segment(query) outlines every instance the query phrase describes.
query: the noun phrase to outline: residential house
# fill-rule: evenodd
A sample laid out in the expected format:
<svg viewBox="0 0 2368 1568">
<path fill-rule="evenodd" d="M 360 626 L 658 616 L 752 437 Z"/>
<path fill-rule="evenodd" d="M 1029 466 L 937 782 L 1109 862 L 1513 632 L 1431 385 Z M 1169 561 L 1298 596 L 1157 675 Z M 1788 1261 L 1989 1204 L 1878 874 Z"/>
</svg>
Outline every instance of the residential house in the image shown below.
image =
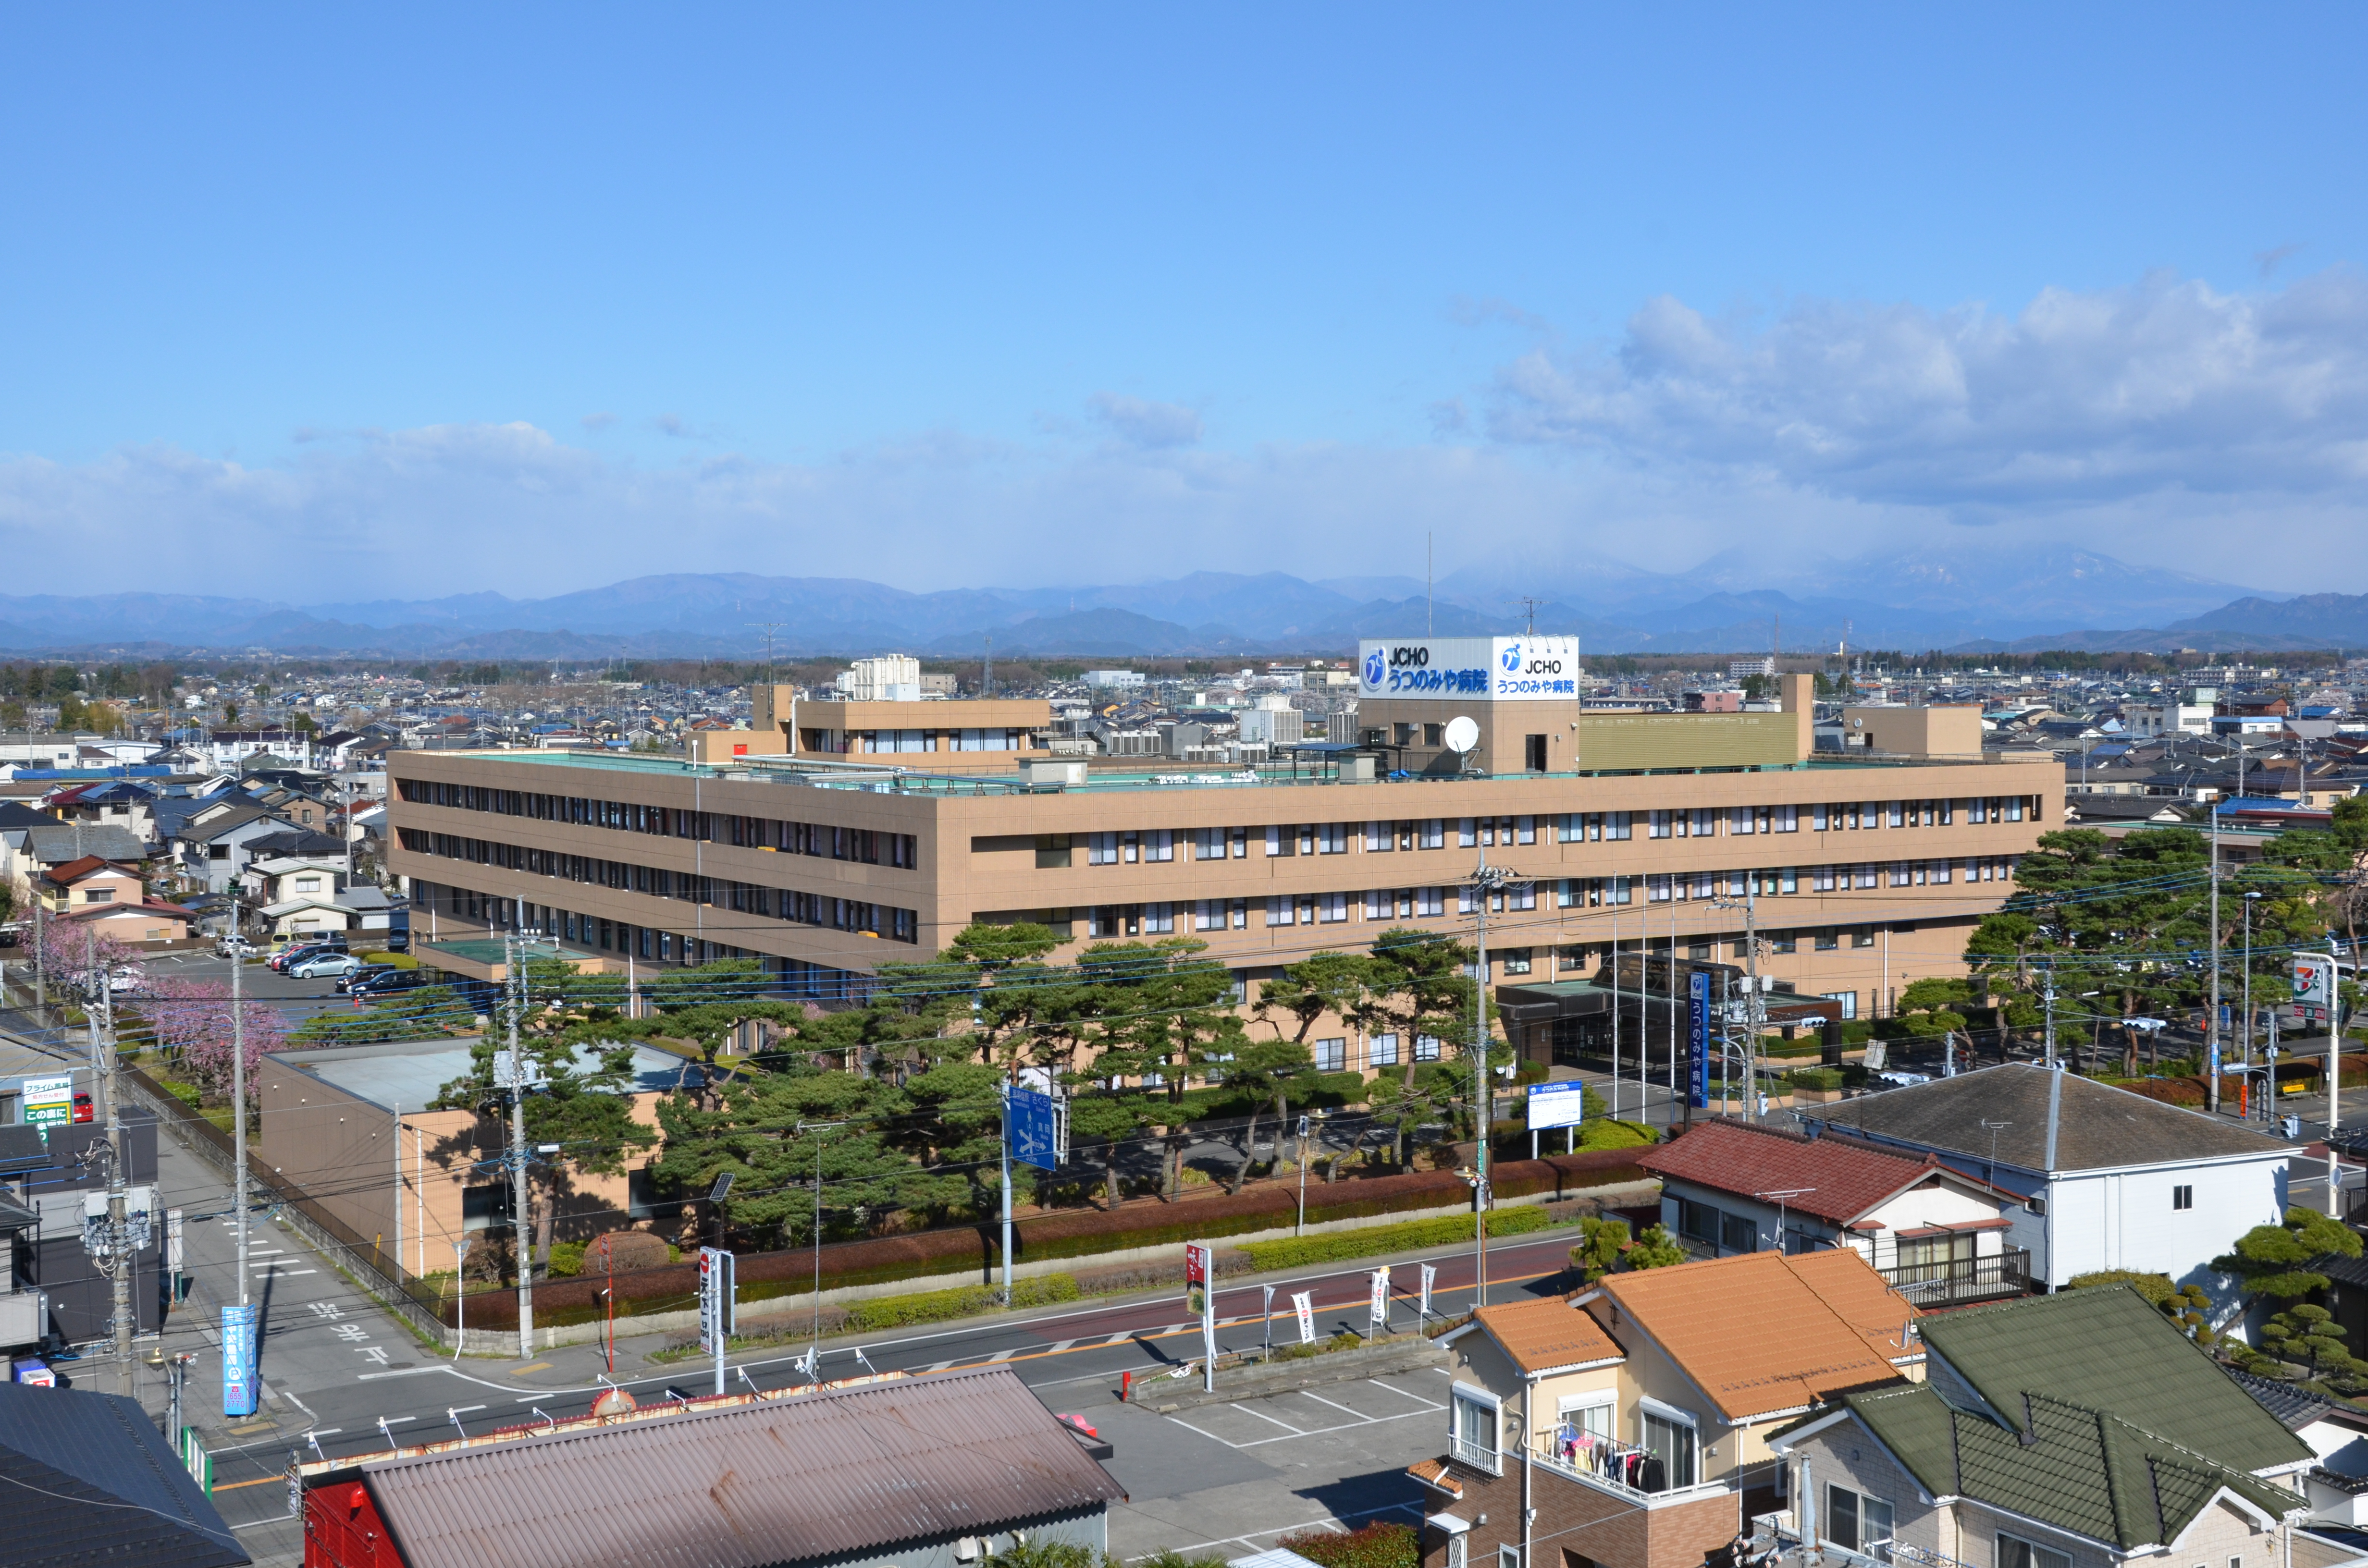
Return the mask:
<svg viewBox="0 0 2368 1568">
<path fill-rule="evenodd" d="M 276 903 L 305 894 L 332 898 L 340 889 L 347 872 L 343 861 L 298 857 L 273 857 L 251 861 L 240 878 L 241 890 L 248 901 L 258 903 Z"/>
<path fill-rule="evenodd" d="M 256 912 L 265 923 L 266 933 L 277 937 L 300 937 L 328 931 L 354 933 L 388 931 L 392 926 L 393 905 L 383 891 L 374 886 L 350 886 L 333 892 L 300 892 L 263 904 Z"/>
<path fill-rule="evenodd" d="M 1641 1155 L 1638 1166 L 1662 1179 L 1662 1224 L 1691 1251 L 1709 1257 L 1773 1249 L 1796 1254 L 1841 1245 L 1854 1249 L 1907 1299 L 1929 1308 L 2026 1293 L 2028 1255 L 2005 1245 L 2007 1195 L 1941 1164 L 1935 1154 L 1914 1160 L 1849 1140 L 1812 1137 L 1762 1124 L 1720 1117 Z"/>
<path fill-rule="evenodd" d="M 129 868 L 141 868 L 147 858 L 146 846 L 121 827 L 62 824 L 45 816 L 40 825 L 0 827 L 0 849 L 6 849 L 5 873 L 23 904 L 55 896 L 57 889 L 45 889 L 45 881 L 53 869 L 90 858 Z"/>
<path fill-rule="evenodd" d="M 122 827 L 145 842 L 154 842 L 154 805 L 159 791 L 147 784 L 120 779 L 74 785 L 51 792 L 43 808 L 59 821 Z"/>
<path fill-rule="evenodd" d="M 1574 1297 L 1488 1306 L 1441 1341 L 1454 1349 L 1447 1452 L 1408 1469 L 1425 1491 L 1424 1568 L 1473 1568 L 1485 1560 L 1525 1562 L 1537 1545 L 1604 1568 L 1681 1568 L 1724 1550 L 1742 1530 L 1747 1515 L 1774 1505 L 1777 1467 L 1767 1442 L 1772 1432 L 1850 1389 L 1896 1383 L 1917 1374 L 1924 1352 L 1908 1331 L 1919 1317 L 1854 1250 L 1841 1249 L 1794 1256 L 1771 1251 L 1611 1276 Z"/>
<path fill-rule="evenodd" d="M 211 893 L 227 893 L 236 887 L 246 867 L 256 853 L 256 842 L 291 830 L 287 823 L 255 805 L 218 796 L 181 820 L 164 845 L 181 880 Z"/>
<path fill-rule="evenodd" d="M 2235 1238 L 2256 1224 L 2279 1222 L 2286 1208 L 2292 1145 L 2251 1130 L 2036 1063 L 2018 1062 L 1823 1106 L 1796 1106 L 1796 1115 L 1812 1132 L 1853 1138 L 1919 1160 L 1930 1154 L 2012 1197 L 2004 1244 L 2028 1253 L 2033 1280 L 2059 1290 L 2077 1275 L 2112 1268 L 2153 1272 L 2225 1294 L 2227 1279 L 2209 1267 Z"/>
<path fill-rule="evenodd" d="M 199 747 L 215 767 L 233 771 L 251 759 L 264 757 L 293 759 L 301 764 L 310 762 L 310 746 L 306 736 L 297 732 L 274 728 L 259 730 L 213 730 Z"/>
<path fill-rule="evenodd" d="M 2231 1377 L 2268 1412 L 2310 1448 L 2318 1460 L 2305 1475 L 2303 1490 L 2310 1504 L 2312 1526 L 2356 1532 L 2368 1531 L 2368 1411 L 2285 1381 L 2231 1371 Z"/>
<path fill-rule="evenodd" d="M 309 1568 L 475 1568 L 489 1562 L 553 1564 L 592 1562 L 699 1564 L 702 1568 L 987 1564 L 1027 1548 L 1105 1562 L 1108 1508 L 1125 1494 L 1096 1460 L 1110 1452 L 1056 1417 L 1008 1366 L 984 1366 L 913 1377 L 894 1373 L 823 1385 L 646 1405 L 628 1419 L 550 1420 L 540 1433 L 495 1432 L 299 1466 Z"/>
<path fill-rule="evenodd" d="M 43 871 L 36 885 L 36 896 L 53 920 L 67 922 L 131 946 L 178 941 L 188 937 L 195 918 L 189 910 L 148 897 L 139 869 L 88 856 Z"/>
<path fill-rule="evenodd" d="M 2262 1407 L 2177 1325 L 2125 1286 L 2112 1286 L 1937 1315 L 1918 1324 L 1930 1358 L 1922 1384 L 1851 1392 L 1778 1437 L 1792 1508 L 1765 1521 L 1762 1539 L 1779 1546 L 1819 1548 L 1829 1568 L 1880 1562 L 1986 1568 L 2111 1568 L 2135 1562 L 2217 1568 L 2321 1568 L 2359 1558 L 2359 1549 L 2301 1529 L 2312 1508 L 2302 1489 L 2320 1456 Z"/>
</svg>

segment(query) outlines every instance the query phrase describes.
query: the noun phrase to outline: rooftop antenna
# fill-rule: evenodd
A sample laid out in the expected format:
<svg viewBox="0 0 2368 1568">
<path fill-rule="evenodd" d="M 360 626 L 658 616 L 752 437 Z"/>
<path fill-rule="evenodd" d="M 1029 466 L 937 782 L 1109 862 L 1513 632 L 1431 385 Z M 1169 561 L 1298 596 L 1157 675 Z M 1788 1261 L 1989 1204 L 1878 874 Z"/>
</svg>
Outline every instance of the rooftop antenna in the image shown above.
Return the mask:
<svg viewBox="0 0 2368 1568">
<path fill-rule="evenodd" d="M 989 633 L 985 635 L 985 648 L 982 685 L 982 697 L 992 698 L 992 637 Z"/>
<path fill-rule="evenodd" d="M 1534 597 L 1523 596 L 1513 601 L 1524 606 L 1526 620 L 1526 635 L 1533 638 L 1535 634 L 1535 611 L 1542 601 Z"/>
</svg>

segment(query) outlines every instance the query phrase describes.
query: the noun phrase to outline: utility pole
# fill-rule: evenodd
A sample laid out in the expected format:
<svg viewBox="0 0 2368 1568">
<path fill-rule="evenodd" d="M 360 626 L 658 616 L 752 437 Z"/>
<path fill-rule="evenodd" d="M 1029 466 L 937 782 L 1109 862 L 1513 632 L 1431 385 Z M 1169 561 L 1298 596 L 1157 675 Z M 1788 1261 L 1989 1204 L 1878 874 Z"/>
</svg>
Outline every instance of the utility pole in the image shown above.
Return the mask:
<svg viewBox="0 0 2368 1568">
<path fill-rule="evenodd" d="M 1000 1105 L 999 1133 L 1002 1285 L 1000 1293 L 1002 1304 L 1008 1307 L 1012 1301 L 1013 1280 L 1012 1191 L 1009 1128 L 1011 1114 L 1011 1084 L 1008 1074 L 998 1086 Z M 1016 1071 L 1017 1059 L 1015 1051 L 1012 1069 Z"/>
<path fill-rule="evenodd" d="M 2209 932 L 2211 954 L 2210 984 L 2205 1025 L 2207 1110 L 2215 1114 L 2220 1110 L 2220 1084 L 2222 1062 L 2222 1040 L 2220 1030 L 2221 990 L 2219 801 L 2214 798 L 2209 824 L 2212 854 L 2209 882 Z"/>
<path fill-rule="evenodd" d="M 1516 878 L 1507 868 L 1488 866 L 1484 849 L 1473 880 L 1476 928 L 1474 1077 L 1477 1104 L 1477 1128 L 1474 1183 L 1475 1205 L 1475 1307 L 1486 1305 L 1486 1218 L 1490 1203 L 1489 1160 L 1494 1090 L 1493 1074 L 1489 1065 L 1490 1041 L 1487 1016 L 1489 964 L 1486 938 L 1487 901 Z"/>
<path fill-rule="evenodd" d="M 509 994 L 507 1044 L 510 1069 L 511 1163 L 514 1212 L 513 1230 L 518 1300 L 518 1355 L 522 1362 L 532 1356 L 532 1273 L 529 1227 L 529 1154 L 523 1114 L 525 1071 L 518 1034 L 522 993 L 516 932 L 505 932 L 505 986 Z"/>
<path fill-rule="evenodd" d="M 112 975 L 98 967 L 96 950 L 96 932 L 85 930 L 85 982 L 90 990 L 88 1021 L 90 1049 L 99 1075 L 106 1109 L 106 1131 L 108 1152 L 108 1240 L 104 1265 L 111 1278 L 112 1335 L 116 1366 L 117 1393 L 129 1397 L 132 1392 L 132 1343 L 136 1321 L 133 1313 L 131 1275 L 131 1239 L 128 1203 L 127 1152 L 117 1085 L 117 1064 L 111 1006 Z"/>
<path fill-rule="evenodd" d="M 49 1021 L 46 996 L 46 962 L 47 949 L 45 922 L 45 906 L 37 892 L 33 915 L 35 936 L 36 1010 L 35 1016 L 45 1027 Z"/>
<path fill-rule="evenodd" d="M 1747 960 L 1746 1040 L 1742 1054 L 1745 1073 L 1745 1119 L 1757 1120 L 1758 1106 L 1757 1074 L 1757 1046 L 1762 1030 L 1763 1006 L 1757 969 L 1756 915 L 1756 873 L 1746 877 L 1746 895 L 1740 903 L 1726 898 L 1713 901 L 1713 908 L 1741 909 L 1746 917 L 1745 954 Z M 1728 1015 L 1722 996 L 1721 1020 Z"/>
<path fill-rule="evenodd" d="M 2053 1071 L 2057 1065 L 2057 1055 L 2055 1008 L 2056 991 L 2052 965 L 2047 972 L 2044 995 L 2044 1064 Z"/>
</svg>

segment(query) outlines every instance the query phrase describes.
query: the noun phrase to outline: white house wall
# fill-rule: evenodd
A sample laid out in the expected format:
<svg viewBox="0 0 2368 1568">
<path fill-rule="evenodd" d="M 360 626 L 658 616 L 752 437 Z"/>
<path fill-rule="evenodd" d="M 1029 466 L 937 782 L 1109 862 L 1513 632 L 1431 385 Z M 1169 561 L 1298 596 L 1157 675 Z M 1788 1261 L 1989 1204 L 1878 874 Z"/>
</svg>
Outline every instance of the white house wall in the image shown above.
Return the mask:
<svg viewBox="0 0 2368 1568">
<path fill-rule="evenodd" d="M 2121 1269 L 2168 1274 L 2176 1284 L 2202 1284 L 2217 1293 L 2226 1283 L 2208 1265 L 2253 1225 L 2279 1222 L 2284 1210 L 2287 1157 L 2279 1152 L 2259 1159 L 2059 1176 L 2050 1186 L 2045 1220 L 2049 1244 L 2045 1256 L 2034 1248 L 2034 1272 L 2044 1266 L 2050 1285 L 2059 1287 L 2077 1275 L 2100 1270 Z M 2175 1187 L 2192 1189 L 2192 1208 L 2173 1209 Z M 2018 1234 L 2034 1228 L 2027 1219 L 2015 1227 Z"/>
</svg>

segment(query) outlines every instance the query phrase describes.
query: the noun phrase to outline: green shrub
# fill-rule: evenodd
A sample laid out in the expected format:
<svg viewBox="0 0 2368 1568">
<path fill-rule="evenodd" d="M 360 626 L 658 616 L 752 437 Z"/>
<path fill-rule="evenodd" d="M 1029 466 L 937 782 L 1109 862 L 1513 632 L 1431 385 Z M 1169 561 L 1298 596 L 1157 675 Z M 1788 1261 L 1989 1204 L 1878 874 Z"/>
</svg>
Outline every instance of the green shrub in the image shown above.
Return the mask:
<svg viewBox="0 0 2368 1568">
<path fill-rule="evenodd" d="M 1570 1251 L 1570 1263 L 1587 1283 L 1593 1283 L 1616 1267 L 1621 1254 L 1631 1239 L 1629 1226 L 1624 1221 L 1589 1216 L 1580 1220 L 1583 1241 Z"/>
<path fill-rule="evenodd" d="M 1688 1261 L 1688 1256 L 1679 1243 L 1662 1225 L 1655 1224 L 1645 1228 L 1622 1255 L 1623 1263 L 1630 1270 L 1679 1265 Z"/>
<path fill-rule="evenodd" d="M 1845 1086 L 1844 1070 L 1827 1067 L 1812 1067 L 1794 1070 L 1786 1075 L 1786 1081 L 1797 1088 L 1823 1091 L 1836 1090 Z"/>
<path fill-rule="evenodd" d="M 866 1333 L 966 1317 L 996 1311 L 1002 1305 L 995 1289 L 982 1285 L 944 1290 L 878 1298 L 848 1304 L 846 1328 L 852 1333 Z M 1014 1280 L 1010 1307 L 1030 1307 L 1077 1300 L 1080 1294 L 1076 1278 L 1064 1273 Z"/>
<path fill-rule="evenodd" d="M 574 1277 L 581 1274 L 587 1244 L 575 1242 L 561 1242 L 552 1244 L 548 1267 L 549 1274 L 554 1277 Z"/>
<path fill-rule="evenodd" d="M 1240 1250 L 1248 1255 L 1256 1270 L 1262 1272 L 1423 1247 L 1450 1244 L 1474 1236 L 1474 1221 L 1466 1213 L 1297 1238 L 1243 1244 Z M 1492 1237 L 1523 1233 L 1549 1227 L 1553 1221 L 1541 1207 L 1527 1205 L 1497 1210 L 1488 1217 L 1487 1233 Z"/>
<path fill-rule="evenodd" d="M 2130 1285 L 2150 1303 L 2158 1307 L 2168 1307 L 2174 1294 L 2175 1287 L 2168 1274 L 2141 1272 L 2123 1269 L 2107 1269 L 2076 1275 L 2066 1281 L 2066 1289 L 2078 1290 L 2122 1284 Z"/>
<path fill-rule="evenodd" d="M 1658 1142 L 1659 1131 L 1641 1122 L 1611 1119 L 1607 1117 L 1589 1121 L 1581 1128 L 1577 1142 L 1580 1150 L 1611 1149 L 1646 1145 Z"/>
<path fill-rule="evenodd" d="M 1316 1531 L 1282 1537 L 1276 1545 L 1328 1568 L 1419 1568 L 1420 1553 L 1418 1536 L 1413 1526 L 1396 1522 L 1377 1522 L 1346 1532 Z"/>
</svg>

